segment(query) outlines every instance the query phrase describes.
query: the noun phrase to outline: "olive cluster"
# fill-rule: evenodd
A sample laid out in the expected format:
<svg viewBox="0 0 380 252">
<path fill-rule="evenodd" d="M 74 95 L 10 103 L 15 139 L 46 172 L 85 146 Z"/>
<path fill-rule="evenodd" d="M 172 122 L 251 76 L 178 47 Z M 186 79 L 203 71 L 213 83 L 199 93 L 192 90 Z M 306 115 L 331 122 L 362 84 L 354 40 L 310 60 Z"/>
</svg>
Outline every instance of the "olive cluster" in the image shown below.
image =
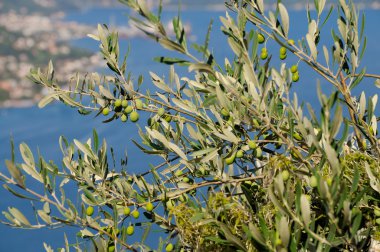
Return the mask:
<svg viewBox="0 0 380 252">
<path fill-rule="evenodd" d="M 136 122 L 138 121 L 140 116 L 138 112 L 135 110 L 141 110 L 143 107 L 143 102 L 139 99 L 135 99 L 134 101 L 134 105 L 130 104 L 126 99 L 116 99 L 111 106 L 106 106 L 101 109 L 102 113 L 104 116 L 108 116 L 111 110 L 115 112 L 120 118 L 121 122 L 125 122 L 128 120 L 128 116 L 132 122 Z"/>
<path fill-rule="evenodd" d="M 135 208 L 132 212 L 130 207 L 126 206 L 123 209 L 123 214 L 127 217 L 132 217 L 137 220 L 140 216 L 140 212 L 136 209 Z M 109 234 L 113 236 L 117 236 L 120 234 L 120 230 L 116 229 L 115 231 L 113 227 L 104 227 L 103 230 Z M 128 224 L 130 225 L 126 227 L 125 231 L 128 236 L 132 236 L 135 232 L 135 228 L 133 224 Z M 144 207 L 147 212 L 152 213 L 153 213 L 155 207 L 154 206 L 152 202 L 147 202 Z M 88 206 L 85 211 L 86 215 L 90 217 L 94 215 L 95 210 L 93 206 Z M 108 246 L 108 252 L 112 252 L 115 251 L 115 246 L 112 240 Z M 166 247 L 166 251 L 168 252 L 173 251 L 174 247 L 173 243 L 168 243 Z"/>
</svg>

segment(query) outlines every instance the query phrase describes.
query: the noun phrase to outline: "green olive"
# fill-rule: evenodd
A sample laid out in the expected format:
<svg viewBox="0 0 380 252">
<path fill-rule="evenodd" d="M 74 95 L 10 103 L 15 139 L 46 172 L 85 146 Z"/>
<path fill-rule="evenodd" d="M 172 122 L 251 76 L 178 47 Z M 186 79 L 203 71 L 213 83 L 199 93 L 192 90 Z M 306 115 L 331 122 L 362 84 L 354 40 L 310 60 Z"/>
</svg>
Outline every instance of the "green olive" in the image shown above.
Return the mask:
<svg viewBox="0 0 380 252">
<path fill-rule="evenodd" d="M 102 114 L 106 116 L 109 114 L 110 110 L 108 107 L 105 107 L 104 109 L 103 107 Z"/>
<path fill-rule="evenodd" d="M 257 148 L 257 143 L 253 140 L 249 140 L 248 143 L 248 145 L 250 149 L 254 149 Z"/>
<path fill-rule="evenodd" d="M 297 72 L 293 74 L 292 77 L 292 81 L 294 82 L 298 82 L 299 78 L 299 73 Z"/>
<path fill-rule="evenodd" d="M 317 178 L 315 176 L 311 176 L 309 180 L 309 183 L 310 187 L 314 188 L 317 187 L 318 183 Z"/>
<path fill-rule="evenodd" d="M 176 170 L 175 175 L 175 176 L 179 177 L 179 176 L 183 175 L 183 171 L 181 170 Z"/>
<path fill-rule="evenodd" d="M 261 44 L 265 42 L 265 38 L 263 34 L 259 33 L 258 36 L 258 43 Z"/>
<path fill-rule="evenodd" d="M 119 99 L 117 99 L 114 104 L 114 107 L 120 107 L 122 105 L 122 101 Z"/>
<path fill-rule="evenodd" d="M 122 103 L 121 104 L 123 108 L 126 108 L 128 105 L 128 101 L 126 100 L 122 100 Z"/>
<path fill-rule="evenodd" d="M 165 113 L 165 109 L 161 107 L 161 109 L 160 107 L 157 111 L 157 113 L 160 117 L 164 115 Z"/>
<path fill-rule="evenodd" d="M 136 109 L 140 109 L 139 110 L 143 108 L 143 103 L 140 99 L 136 99 L 135 102 Z"/>
<path fill-rule="evenodd" d="M 229 111 L 227 109 L 223 108 L 222 107 L 221 114 L 226 117 L 229 116 Z"/>
<path fill-rule="evenodd" d="M 289 171 L 287 170 L 283 170 L 281 174 L 283 179 L 283 181 L 287 181 L 289 179 L 290 175 Z"/>
<path fill-rule="evenodd" d="M 128 226 L 126 231 L 127 235 L 131 236 L 132 235 L 134 234 L 134 227 L 132 226 Z"/>
<path fill-rule="evenodd" d="M 301 135 L 299 133 L 295 132 L 293 134 L 293 138 L 299 141 L 301 141 L 303 139 Z"/>
<path fill-rule="evenodd" d="M 133 107 L 129 105 L 124 109 L 124 111 L 126 114 L 130 114 L 133 110 Z"/>
<path fill-rule="evenodd" d="M 275 245 L 278 246 L 282 244 L 282 240 L 279 238 L 277 238 L 275 242 Z"/>
<path fill-rule="evenodd" d="M 126 122 L 128 118 L 127 117 L 124 113 L 121 117 L 121 121 L 124 122 Z"/>
<path fill-rule="evenodd" d="M 154 207 L 154 205 L 150 202 L 148 202 L 145 207 L 148 212 L 149 212 L 153 211 Z"/>
<path fill-rule="evenodd" d="M 225 161 L 227 165 L 230 165 L 234 163 L 236 157 L 236 153 L 232 153 L 229 157 L 225 158 Z"/>
<path fill-rule="evenodd" d="M 137 122 L 139 120 L 139 116 L 138 112 L 135 111 L 131 112 L 130 117 L 130 118 L 132 122 Z"/>
<path fill-rule="evenodd" d="M 259 147 L 255 149 L 254 153 L 256 158 L 258 158 L 262 157 L 262 149 Z"/>
<path fill-rule="evenodd" d="M 169 114 L 167 114 L 164 118 L 166 122 L 170 123 L 172 119 L 172 116 Z"/>
<path fill-rule="evenodd" d="M 168 210 L 172 210 L 174 208 L 175 204 L 173 200 L 169 200 L 166 202 L 166 206 Z"/>
<path fill-rule="evenodd" d="M 380 216 L 380 210 L 379 209 L 375 209 L 374 212 L 375 216 Z"/>
<path fill-rule="evenodd" d="M 242 158 L 244 155 L 244 151 L 242 150 L 238 150 L 236 154 L 237 159 L 238 158 Z"/>
<path fill-rule="evenodd" d="M 280 50 L 280 55 L 286 55 L 287 51 L 285 47 L 281 47 Z"/>
<path fill-rule="evenodd" d="M 170 244 L 167 244 L 166 249 L 165 247 L 166 252 L 170 252 L 173 251 L 174 247 L 172 243 L 168 243 Z"/>
<path fill-rule="evenodd" d="M 280 54 L 279 58 L 282 60 L 285 60 L 287 58 L 287 54 Z"/>
<path fill-rule="evenodd" d="M 135 210 L 133 211 L 132 211 L 131 215 L 136 219 L 138 219 L 140 215 L 141 214 L 137 211 L 139 210 Z"/>
<path fill-rule="evenodd" d="M 124 215 L 128 216 L 129 215 L 131 211 L 129 207 L 124 207 L 123 211 L 124 213 Z"/>
<path fill-rule="evenodd" d="M 202 176 L 206 174 L 206 171 L 204 167 L 203 166 L 198 169 L 199 172 Z"/>
<path fill-rule="evenodd" d="M 298 70 L 298 66 L 297 65 L 293 65 L 293 67 L 292 65 L 290 69 L 291 73 L 296 73 Z"/>
<path fill-rule="evenodd" d="M 263 60 L 267 59 L 268 55 L 268 53 L 267 52 L 263 52 L 260 54 L 260 58 Z"/>
<path fill-rule="evenodd" d="M 88 206 L 86 210 L 86 215 L 88 216 L 92 216 L 94 213 L 94 208 L 92 206 Z"/>
<path fill-rule="evenodd" d="M 330 177 L 326 179 L 327 185 L 330 186 L 332 185 L 332 177 L 331 179 Z"/>
</svg>

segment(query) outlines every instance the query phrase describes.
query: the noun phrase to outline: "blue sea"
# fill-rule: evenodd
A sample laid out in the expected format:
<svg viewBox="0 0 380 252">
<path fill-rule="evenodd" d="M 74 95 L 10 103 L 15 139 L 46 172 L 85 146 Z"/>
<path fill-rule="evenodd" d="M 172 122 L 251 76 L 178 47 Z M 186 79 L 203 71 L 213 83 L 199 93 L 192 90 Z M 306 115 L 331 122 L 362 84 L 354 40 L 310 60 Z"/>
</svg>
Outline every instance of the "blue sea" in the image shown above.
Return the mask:
<svg viewBox="0 0 380 252">
<path fill-rule="evenodd" d="M 70 140 L 77 139 L 84 141 L 90 137 L 93 129 L 97 129 L 100 138 L 106 138 L 109 146 L 113 146 L 118 158 L 122 158 L 125 152 L 131 157 L 128 162 L 129 171 L 134 172 L 148 169 L 150 163 L 155 163 L 155 160 L 144 155 L 132 144 L 131 139 L 139 139 L 137 126 L 129 123 L 114 122 L 107 124 L 103 124 L 100 118 L 96 118 L 92 115 L 88 116 L 82 116 L 72 109 L 59 104 L 54 104 L 42 109 L 36 107 L 24 108 L 0 109 L 0 155 L 1 171 L 6 172 L 4 161 L 11 158 L 10 147 L 10 139 L 13 138 L 17 150 L 20 143 L 25 142 L 30 146 L 34 153 L 40 152 L 48 160 L 52 160 L 60 166 L 62 157 L 58 143 L 59 136 L 64 135 Z M 75 241 L 75 234 L 78 230 L 74 228 L 33 230 L 26 230 L 12 229 L 0 224 L 0 251 L 22 251 L 26 252 L 43 251 L 43 245 L 44 241 L 56 248 L 64 246 L 63 230 L 67 233 L 71 243 Z M 152 70 L 163 76 L 168 76 L 168 67 L 157 63 L 152 60 L 155 56 L 163 56 L 164 52 L 157 43 L 141 38 L 133 38 L 120 41 L 123 48 L 131 47 L 131 51 L 128 61 L 128 68 L 136 79 L 139 74 L 147 76 L 148 71 Z M 185 23 L 191 23 L 191 33 L 197 42 L 202 43 L 210 19 L 215 19 L 212 34 L 211 47 L 217 61 L 223 62 L 225 56 L 231 60 L 232 52 L 228 49 L 223 35 L 220 30 L 221 24 L 218 17 L 224 13 L 209 11 L 183 11 L 181 15 Z M 380 73 L 380 47 L 378 43 L 380 39 L 380 33 L 378 27 L 380 20 L 380 11 L 366 10 L 367 51 L 363 61 L 368 73 Z M 118 25 L 128 24 L 127 11 L 121 8 L 109 9 L 94 8 L 82 12 L 70 13 L 66 19 L 94 25 L 112 22 Z M 301 80 L 294 86 L 294 91 L 298 93 L 299 100 L 307 101 L 314 107 L 318 108 L 318 101 L 316 95 L 316 85 L 315 74 L 301 65 Z M 1 190 L 0 210 L 4 211 L 9 206 L 14 206 L 24 211 L 30 216 L 31 203 L 26 200 L 20 200 L 4 190 Z M 291 11 L 290 15 L 292 24 L 291 37 L 296 39 L 307 32 L 307 18 L 304 11 Z M 379 92 L 371 80 L 358 87 L 355 93 L 359 94 L 362 88 L 369 96 Z M 83 39 L 72 43 L 82 47 L 97 50 L 99 44 L 90 39 Z M 335 21 L 334 20 L 326 25 L 328 41 L 331 41 L 330 30 Z M 178 13 L 171 11 L 166 13 L 163 18 L 167 20 Z M 323 84 L 323 91 L 327 93 L 333 89 L 329 85 Z M 152 88 L 147 77 L 142 88 Z M 295 58 L 289 56 L 288 61 L 291 65 L 297 62 Z M 178 69 L 180 73 L 189 75 L 186 69 Z M 20 155 L 16 154 L 17 161 L 21 161 Z M 280 64 L 279 60 L 274 59 L 274 64 Z M 146 118 L 142 118 L 140 122 L 145 122 Z"/>
</svg>

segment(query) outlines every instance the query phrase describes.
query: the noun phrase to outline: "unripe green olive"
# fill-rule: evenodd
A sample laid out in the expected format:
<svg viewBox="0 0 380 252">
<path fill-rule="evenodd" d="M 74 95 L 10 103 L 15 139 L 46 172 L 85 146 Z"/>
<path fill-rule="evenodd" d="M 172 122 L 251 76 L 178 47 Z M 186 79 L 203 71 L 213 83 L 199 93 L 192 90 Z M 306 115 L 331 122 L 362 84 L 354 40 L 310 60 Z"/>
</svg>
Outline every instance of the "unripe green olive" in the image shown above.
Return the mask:
<svg viewBox="0 0 380 252">
<path fill-rule="evenodd" d="M 250 149 L 254 149 L 257 148 L 257 143 L 253 140 L 249 140 L 248 143 L 248 145 Z"/>
<path fill-rule="evenodd" d="M 281 174 L 282 176 L 283 181 L 287 181 L 289 179 L 290 175 L 289 171 L 287 170 L 283 170 Z"/>
<path fill-rule="evenodd" d="M 238 150 L 236 154 L 237 159 L 238 158 L 242 158 L 244 155 L 244 151 L 242 150 Z"/>
<path fill-rule="evenodd" d="M 301 135 L 299 133 L 295 132 L 293 134 L 293 138 L 299 141 L 301 141 L 303 139 Z"/>
<path fill-rule="evenodd" d="M 280 50 L 280 55 L 286 55 L 287 51 L 285 47 L 281 47 Z"/>
<path fill-rule="evenodd" d="M 296 73 L 298 70 L 298 66 L 297 65 L 293 65 L 293 67 L 292 65 L 290 69 L 291 73 Z"/>
<path fill-rule="evenodd" d="M 263 60 L 267 59 L 268 55 L 268 53 L 267 52 L 263 52 L 260 54 L 260 58 Z"/>
<path fill-rule="evenodd" d="M 132 235 L 134 234 L 134 228 L 131 224 L 131 226 L 128 226 L 126 231 L 127 235 L 131 236 Z"/>
<path fill-rule="evenodd" d="M 88 216 L 92 216 L 94 213 L 94 208 L 92 206 L 88 206 L 86 210 L 86 215 Z"/>
<path fill-rule="evenodd" d="M 167 114 L 164 118 L 166 122 L 170 123 L 172 119 L 172 116 L 169 114 Z"/>
<path fill-rule="evenodd" d="M 297 72 L 293 74 L 292 77 L 292 81 L 294 82 L 298 82 L 299 78 L 299 73 Z"/>
<path fill-rule="evenodd" d="M 121 121 L 124 122 L 126 122 L 128 118 L 127 117 L 124 113 L 121 117 Z"/>
<path fill-rule="evenodd" d="M 135 102 L 136 109 L 140 109 L 139 110 L 143 108 L 143 103 L 140 99 L 136 99 Z"/>
<path fill-rule="evenodd" d="M 128 101 L 126 100 L 122 100 L 122 103 L 121 104 L 123 108 L 126 108 L 128 105 Z"/>
<path fill-rule="evenodd" d="M 288 42 L 289 45 L 294 45 L 295 43 L 296 42 L 292 39 L 289 39 Z"/>
<path fill-rule="evenodd" d="M 131 111 L 130 118 L 132 122 L 137 122 L 139 119 L 139 115 L 137 111 L 133 111 L 132 113 Z"/>
<path fill-rule="evenodd" d="M 170 244 L 167 244 L 166 249 L 165 247 L 166 252 L 170 252 L 173 251 L 174 247 L 172 243 L 168 243 Z"/>
<path fill-rule="evenodd" d="M 191 180 L 187 177 L 185 177 L 181 180 L 185 183 L 189 183 L 190 181 Z"/>
<path fill-rule="evenodd" d="M 374 212 L 375 216 L 380 216 L 380 210 L 379 209 L 375 209 Z"/>
<path fill-rule="evenodd" d="M 124 109 L 124 111 L 126 114 L 130 114 L 133 110 L 133 107 L 129 105 Z"/>
<path fill-rule="evenodd" d="M 173 200 L 169 200 L 166 202 L 166 206 L 168 210 L 172 210 L 174 208 L 175 204 Z"/>
<path fill-rule="evenodd" d="M 259 33 L 258 36 L 258 43 L 261 44 L 265 42 L 265 38 L 263 34 Z"/>
<path fill-rule="evenodd" d="M 122 105 L 122 101 L 119 99 L 117 99 L 114 104 L 115 107 L 120 107 Z"/>
<path fill-rule="evenodd" d="M 282 60 L 285 60 L 287 58 L 287 54 L 280 54 L 279 58 Z"/>
<path fill-rule="evenodd" d="M 229 111 L 227 109 L 223 108 L 222 107 L 221 114 L 226 117 L 229 116 Z"/>
<path fill-rule="evenodd" d="M 317 178 L 315 176 L 311 176 L 309 180 L 309 183 L 310 187 L 314 188 L 317 187 L 318 183 Z"/>
<path fill-rule="evenodd" d="M 198 169 L 199 172 L 202 176 L 206 174 L 206 171 L 204 167 L 203 166 Z"/>
<path fill-rule="evenodd" d="M 161 107 L 161 109 L 160 107 L 157 111 L 157 113 L 160 117 L 164 115 L 165 113 L 165 109 Z"/>
<path fill-rule="evenodd" d="M 124 207 L 123 211 L 124 213 L 124 215 L 128 216 L 129 215 L 131 211 L 129 207 Z"/>
<path fill-rule="evenodd" d="M 154 207 L 154 205 L 150 202 L 148 202 L 145 207 L 148 212 L 149 212 L 153 211 Z"/>
<path fill-rule="evenodd" d="M 232 153 L 229 157 L 225 158 L 225 161 L 227 165 L 232 165 L 230 164 L 234 163 L 236 157 L 236 153 Z"/>
<path fill-rule="evenodd" d="M 108 115 L 110 111 L 108 107 L 105 107 L 104 109 L 103 107 L 102 114 L 106 116 Z"/>
<path fill-rule="evenodd" d="M 282 244 L 282 240 L 279 238 L 277 238 L 275 242 L 275 245 L 278 246 Z"/>
<path fill-rule="evenodd" d="M 112 245 L 108 246 L 108 252 L 114 252 L 115 250 L 115 245 Z"/>
<path fill-rule="evenodd" d="M 131 215 L 136 219 L 138 219 L 140 215 L 140 214 L 137 210 L 133 210 L 135 211 L 132 211 Z"/>
<path fill-rule="evenodd" d="M 175 175 L 176 176 L 178 177 L 182 175 L 183 173 L 183 171 L 181 170 L 176 170 Z"/>
<path fill-rule="evenodd" d="M 256 158 L 258 158 L 262 157 L 262 149 L 259 147 L 255 149 L 254 153 Z"/>
<path fill-rule="evenodd" d="M 331 186 L 332 184 L 332 178 L 328 177 L 326 180 L 328 186 Z"/>
</svg>

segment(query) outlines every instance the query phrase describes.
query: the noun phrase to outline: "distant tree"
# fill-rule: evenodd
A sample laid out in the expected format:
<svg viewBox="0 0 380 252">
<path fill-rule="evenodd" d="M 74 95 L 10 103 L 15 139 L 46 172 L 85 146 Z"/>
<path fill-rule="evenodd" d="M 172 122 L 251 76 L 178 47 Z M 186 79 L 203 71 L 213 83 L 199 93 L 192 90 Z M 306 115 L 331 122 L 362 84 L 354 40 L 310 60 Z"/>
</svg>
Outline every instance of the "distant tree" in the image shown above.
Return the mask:
<svg viewBox="0 0 380 252">
<path fill-rule="evenodd" d="M 359 16 L 354 4 L 342 0 L 325 12 L 325 0 L 314 0 L 315 11 L 307 10 L 308 34 L 294 38 L 289 38 L 290 20 L 286 7 L 280 1 L 274 11 L 266 10 L 263 0 L 237 0 L 226 3 L 228 11 L 221 19 L 223 32 L 233 53 L 234 58 L 216 59 L 209 48 L 211 23 L 204 44 L 189 44 L 180 16 L 173 18 L 174 38 L 169 35 L 161 21 L 162 8 L 161 3 L 155 15 L 147 6 L 145 0 L 121 0 L 138 15 L 131 18 L 139 28 L 165 48 L 178 53 L 179 57 L 160 57 L 159 62 L 170 65 L 168 79 L 151 72 L 151 81 L 156 89 L 153 93 L 143 89 L 143 77 L 135 79 L 127 72 L 126 58 L 120 55 L 117 32 L 110 31 L 105 25 L 98 25 L 98 34 L 90 36 L 100 43 L 101 52 L 112 75 L 86 74 L 73 89 L 64 90 L 57 86 L 52 62 L 45 71 L 39 69 L 31 71 L 29 79 L 51 91 L 39 104 L 41 108 L 56 99 L 85 115 L 94 112 L 108 123 L 118 120 L 129 123 L 139 123 L 141 141 L 133 141 L 144 153 L 162 158 L 162 163 L 133 174 L 125 169 L 126 159 L 117 164 L 105 141 L 99 142 L 96 130 L 87 142 L 74 141 L 70 143 L 62 136 L 59 142 L 63 155 L 62 164 L 58 166 L 40 156 L 36 159 L 26 144 L 19 145 L 23 162 L 17 165 L 14 157 L 5 163 L 11 175 L 0 174 L 4 188 L 18 197 L 32 199 L 38 222 L 33 224 L 18 209 L 11 207 L 3 213 L 9 226 L 23 228 L 36 228 L 72 225 L 82 227 L 79 235 L 85 243 L 70 245 L 66 240 L 65 252 L 71 246 L 79 250 L 92 247 L 97 251 L 148 251 L 155 250 L 178 251 L 367 251 L 379 238 L 380 208 L 380 148 L 377 128 L 379 119 L 374 112 L 378 98 L 377 94 L 370 96 L 362 92 L 358 99 L 351 94 L 353 88 L 358 89 L 364 79 L 375 78 L 375 84 L 379 86 L 379 75 L 368 74 L 360 64 L 365 49 L 364 16 Z M 332 86 L 332 92 L 326 96 L 319 88 L 315 93 L 320 102 L 320 108 L 304 107 L 300 96 L 293 94 L 292 86 L 305 84 L 313 80 L 299 73 L 298 64 L 309 67 Z M 333 44 L 326 46 L 320 44 L 323 26 L 335 8 L 338 12 L 337 26 L 332 29 Z M 156 247 L 150 248 L 145 244 L 152 228 L 163 231 Z M 65 195 L 65 185 L 77 186 L 81 201 L 78 205 Z M 189 77 L 178 77 L 173 65 L 186 66 L 190 72 Z M 144 230 L 137 243 L 131 243 L 130 238 L 138 228 Z M 43 185 L 43 190 L 39 191 L 28 187 L 28 180 Z M 271 63 L 273 56 L 282 59 L 280 68 Z M 272 52 L 266 46 L 268 41 L 274 41 L 276 50 Z M 296 55 L 298 63 L 286 61 L 288 55 Z M 139 120 L 142 113 L 149 115 L 148 123 Z"/>
</svg>

